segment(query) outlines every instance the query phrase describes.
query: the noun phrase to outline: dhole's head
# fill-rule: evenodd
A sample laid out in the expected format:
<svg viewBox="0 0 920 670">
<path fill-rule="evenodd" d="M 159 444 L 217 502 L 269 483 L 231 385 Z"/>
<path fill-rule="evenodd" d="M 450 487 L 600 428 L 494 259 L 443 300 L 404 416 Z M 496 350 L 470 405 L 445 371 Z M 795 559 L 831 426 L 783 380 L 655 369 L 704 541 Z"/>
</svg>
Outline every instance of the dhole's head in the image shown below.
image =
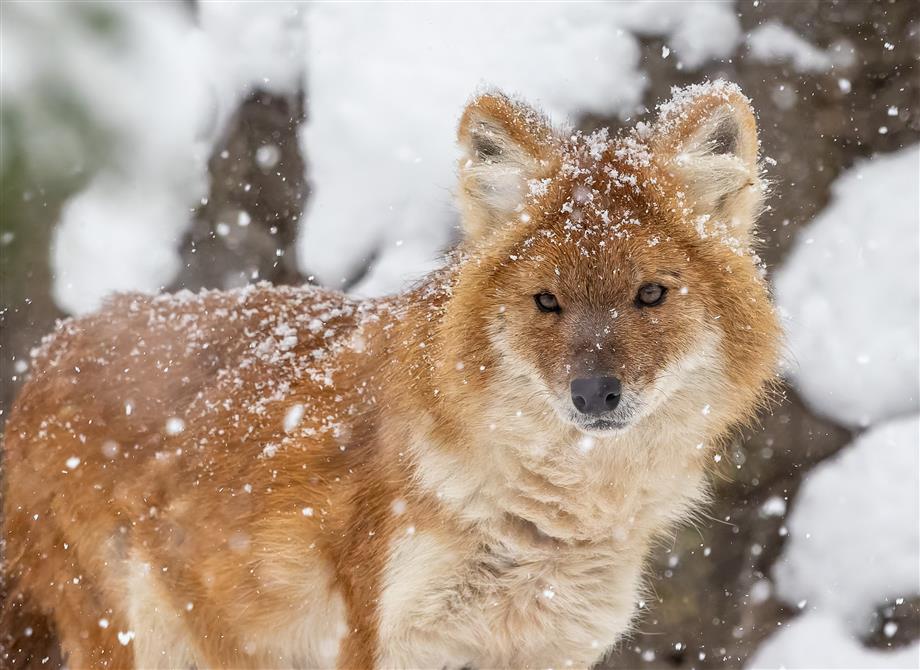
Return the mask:
<svg viewBox="0 0 920 670">
<path fill-rule="evenodd" d="M 750 249 L 752 226 L 761 206 L 764 189 L 759 173 L 757 132 L 750 103 L 735 86 L 720 82 L 682 90 L 660 108 L 657 121 L 612 138 L 603 130 L 589 135 L 555 130 L 538 111 L 500 94 L 484 94 L 471 101 L 460 122 L 460 191 L 466 255 L 450 310 L 457 335 L 452 356 L 465 369 L 463 384 L 475 384 L 498 412 L 538 413 L 589 434 L 612 435 L 635 426 L 648 417 L 692 411 L 730 423 L 748 413 L 775 364 L 776 325 L 756 257 Z"/>
</svg>

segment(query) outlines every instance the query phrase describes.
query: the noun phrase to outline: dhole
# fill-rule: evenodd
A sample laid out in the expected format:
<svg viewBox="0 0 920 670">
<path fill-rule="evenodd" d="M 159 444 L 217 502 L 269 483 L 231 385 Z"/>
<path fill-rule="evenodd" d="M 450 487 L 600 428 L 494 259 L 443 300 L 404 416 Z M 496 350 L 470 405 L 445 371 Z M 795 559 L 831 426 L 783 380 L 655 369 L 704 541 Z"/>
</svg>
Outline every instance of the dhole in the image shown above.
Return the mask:
<svg viewBox="0 0 920 670">
<path fill-rule="evenodd" d="M 653 543 L 706 497 L 708 473 L 732 425 L 751 419 L 775 373 L 779 330 L 751 241 L 763 194 L 755 121 L 749 101 L 731 84 L 718 82 L 677 91 L 653 122 L 616 137 L 556 130 L 535 110 L 497 92 L 473 98 L 460 121 L 459 203 L 466 237 L 444 268 L 401 295 L 362 302 L 322 288 L 253 286 L 235 291 L 118 296 L 93 315 L 63 322 L 43 343 L 7 426 L 5 453 L 6 662 L 41 661 L 52 630 L 70 668 L 319 668 L 589 667 L 626 632 L 641 594 L 643 565 Z"/>
</svg>

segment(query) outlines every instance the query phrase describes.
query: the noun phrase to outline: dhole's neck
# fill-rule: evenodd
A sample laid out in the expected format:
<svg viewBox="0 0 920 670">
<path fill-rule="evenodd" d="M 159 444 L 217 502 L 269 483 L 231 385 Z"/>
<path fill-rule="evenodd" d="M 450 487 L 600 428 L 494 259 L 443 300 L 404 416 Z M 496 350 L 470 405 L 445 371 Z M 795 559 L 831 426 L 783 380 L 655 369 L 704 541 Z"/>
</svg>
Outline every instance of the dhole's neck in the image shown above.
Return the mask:
<svg viewBox="0 0 920 670">
<path fill-rule="evenodd" d="M 433 496 L 461 522 L 501 537 L 517 537 L 526 544 L 543 541 L 577 543 L 590 542 L 645 544 L 704 495 L 702 453 L 686 446 L 701 439 L 705 425 L 683 425 L 678 432 L 652 420 L 611 438 L 590 438 L 562 422 L 541 399 L 497 400 L 491 386 L 501 372 L 494 352 L 477 326 L 477 318 L 467 305 L 457 305 L 452 290 L 458 269 L 452 268 L 438 274 L 408 295 L 394 335 L 388 338 L 399 362 L 387 376 L 388 396 L 397 399 L 381 415 L 381 436 L 393 453 L 409 452 L 410 481 L 416 482 L 423 495 Z"/>
</svg>

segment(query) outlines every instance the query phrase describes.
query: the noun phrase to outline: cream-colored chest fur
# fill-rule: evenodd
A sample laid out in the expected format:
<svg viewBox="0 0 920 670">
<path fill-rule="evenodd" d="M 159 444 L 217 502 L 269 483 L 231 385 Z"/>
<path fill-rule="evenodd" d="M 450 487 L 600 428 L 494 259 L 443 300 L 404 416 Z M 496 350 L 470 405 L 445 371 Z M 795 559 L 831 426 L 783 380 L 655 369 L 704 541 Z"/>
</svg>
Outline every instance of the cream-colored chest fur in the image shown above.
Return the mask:
<svg viewBox="0 0 920 670">
<path fill-rule="evenodd" d="M 399 535 L 394 539 L 385 574 L 380 610 L 380 668 L 504 667 L 531 668 L 586 667 L 596 660 L 628 624 L 639 583 L 641 556 L 618 552 L 613 543 L 566 545 L 542 536 L 525 522 L 509 523 L 502 538 L 489 534 L 455 534 L 438 530 Z"/>
<path fill-rule="evenodd" d="M 518 433 L 505 445 L 499 430 L 485 454 L 453 454 L 424 443 L 415 446 L 417 477 L 421 487 L 439 499 L 445 518 L 416 530 L 408 524 L 394 535 L 383 578 L 380 606 L 380 667 L 496 667 L 543 668 L 590 667 L 628 628 L 640 587 L 641 566 L 653 536 L 686 510 L 701 494 L 702 471 L 692 466 L 695 449 L 676 439 L 676 449 L 649 452 L 636 464 L 635 449 L 649 446 L 632 443 L 598 443 L 590 448 L 553 437 L 523 445 Z"/>
</svg>

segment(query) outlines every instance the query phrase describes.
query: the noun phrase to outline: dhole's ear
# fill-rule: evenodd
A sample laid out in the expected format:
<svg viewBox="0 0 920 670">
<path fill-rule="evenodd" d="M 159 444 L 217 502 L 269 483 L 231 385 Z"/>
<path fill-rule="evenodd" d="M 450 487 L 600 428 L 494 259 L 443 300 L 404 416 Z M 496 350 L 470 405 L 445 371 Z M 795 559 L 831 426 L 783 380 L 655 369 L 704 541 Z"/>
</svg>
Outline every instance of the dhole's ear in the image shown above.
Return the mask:
<svg viewBox="0 0 920 670">
<path fill-rule="evenodd" d="M 676 91 L 671 101 L 660 106 L 660 117 L 652 130 L 653 155 L 661 167 L 675 176 L 689 206 L 696 215 L 705 215 L 729 225 L 736 236 L 747 242 L 750 231 L 762 205 L 765 188 L 761 179 L 758 159 L 759 147 L 755 117 L 750 102 L 735 84 L 719 81 L 714 83 L 692 86 Z"/>
<path fill-rule="evenodd" d="M 466 238 L 475 240 L 495 225 L 510 221 L 522 207 L 528 188 L 527 182 L 550 172 L 552 152 L 556 139 L 550 126 L 543 116 L 528 106 L 499 93 L 491 93 L 476 97 L 467 107 L 461 119 L 458 131 L 458 140 L 463 153 L 460 162 L 460 203 Z"/>
</svg>

